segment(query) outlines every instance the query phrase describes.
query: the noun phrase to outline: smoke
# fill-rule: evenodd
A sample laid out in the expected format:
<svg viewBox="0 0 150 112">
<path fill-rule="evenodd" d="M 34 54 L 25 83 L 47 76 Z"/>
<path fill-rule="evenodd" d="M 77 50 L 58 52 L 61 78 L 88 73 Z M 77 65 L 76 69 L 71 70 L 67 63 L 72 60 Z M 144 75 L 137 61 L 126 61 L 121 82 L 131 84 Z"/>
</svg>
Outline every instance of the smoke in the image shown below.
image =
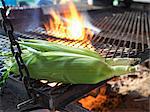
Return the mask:
<svg viewBox="0 0 150 112">
<path fill-rule="evenodd" d="M 30 12 L 33 13 L 29 15 L 31 15 L 28 21 L 29 23 L 29 24 L 26 30 L 29 31 L 33 31 L 31 30 L 35 29 L 40 26 L 41 20 L 40 13 L 41 12 L 37 10 L 37 11 Z"/>
<path fill-rule="evenodd" d="M 100 29 L 95 26 L 90 22 L 91 20 L 90 15 L 89 17 L 88 13 L 84 13 L 86 12 L 82 13 L 82 14 L 84 21 L 85 27 L 92 30 L 95 34 L 97 34 L 101 32 L 101 29 Z"/>
</svg>

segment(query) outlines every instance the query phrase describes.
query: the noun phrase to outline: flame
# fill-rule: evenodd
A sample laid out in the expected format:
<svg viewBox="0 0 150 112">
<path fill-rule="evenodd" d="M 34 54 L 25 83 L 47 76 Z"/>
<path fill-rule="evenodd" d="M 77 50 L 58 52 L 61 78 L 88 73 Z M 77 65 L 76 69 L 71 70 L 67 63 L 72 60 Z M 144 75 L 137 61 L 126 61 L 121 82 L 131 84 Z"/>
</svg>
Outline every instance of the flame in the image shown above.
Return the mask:
<svg viewBox="0 0 150 112">
<path fill-rule="evenodd" d="M 51 9 L 50 11 L 50 15 L 53 17 L 49 20 L 49 22 L 44 24 L 46 30 L 49 35 L 61 38 L 64 38 L 72 40 L 89 40 L 93 35 L 92 31 L 90 29 L 86 28 L 85 29 L 85 24 L 83 16 L 78 12 L 76 7 L 75 6 L 72 1 L 62 0 L 62 3 L 66 3 L 67 1 L 66 7 L 62 7 L 61 10 L 64 13 L 62 14 L 56 10 Z M 67 14 L 66 12 L 67 10 Z"/>
<path fill-rule="evenodd" d="M 81 99 L 80 101 L 79 99 L 79 103 L 81 103 L 83 107 L 91 111 L 93 108 L 97 108 L 105 102 L 107 98 L 106 94 L 105 96 L 106 89 L 107 88 L 103 87 L 100 89 L 100 93 L 97 93 L 99 94 L 95 97 L 94 97 L 90 95 L 86 97 Z M 96 90 L 91 91 L 94 93 L 95 93 Z"/>
<path fill-rule="evenodd" d="M 120 95 L 117 94 L 112 92 L 112 90 L 110 93 L 106 93 L 107 89 L 107 87 L 108 86 L 104 85 L 100 88 L 98 88 L 94 90 L 91 92 L 90 93 L 88 96 L 83 98 L 78 101 L 83 107 L 91 111 L 96 111 L 96 112 L 100 111 L 101 112 L 109 112 L 105 110 L 113 110 L 111 109 L 115 108 L 122 102 L 121 99 Z"/>
</svg>

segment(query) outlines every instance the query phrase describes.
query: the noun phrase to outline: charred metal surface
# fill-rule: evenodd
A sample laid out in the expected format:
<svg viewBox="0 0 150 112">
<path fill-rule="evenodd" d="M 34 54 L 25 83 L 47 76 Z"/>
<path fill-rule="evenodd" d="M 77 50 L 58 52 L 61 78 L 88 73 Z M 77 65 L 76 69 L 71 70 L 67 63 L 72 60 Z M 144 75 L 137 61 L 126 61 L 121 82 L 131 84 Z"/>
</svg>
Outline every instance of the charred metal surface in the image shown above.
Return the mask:
<svg viewBox="0 0 150 112">
<path fill-rule="evenodd" d="M 34 82 L 33 94 L 35 94 L 35 98 L 36 104 L 38 104 L 42 107 L 47 108 L 53 110 L 57 109 L 58 110 L 62 110 L 60 109 L 66 108 L 67 105 L 74 101 L 80 99 L 78 98 L 84 97 L 82 96 L 88 93 L 92 90 L 98 87 L 100 87 L 105 83 L 107 82 L 105 81 L 101 81 L 100 83 L 91 85 L 90 84 L 74 85 L 64 85 L 64 84 L 57 86 L 52 87 L 45 84 L 39 83 L 41 82 L 36 82 L 36 83 Z M 20 95 L 21 97 L 21 94 Z"/>
</svg>

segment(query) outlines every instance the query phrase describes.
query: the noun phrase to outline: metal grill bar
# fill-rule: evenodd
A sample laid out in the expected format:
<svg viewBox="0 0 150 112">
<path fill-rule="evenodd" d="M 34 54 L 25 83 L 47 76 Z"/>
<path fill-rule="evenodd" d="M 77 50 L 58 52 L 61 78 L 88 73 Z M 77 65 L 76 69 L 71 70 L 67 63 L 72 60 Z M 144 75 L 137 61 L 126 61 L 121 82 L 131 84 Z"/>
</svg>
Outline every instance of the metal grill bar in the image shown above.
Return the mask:
<svg viewBox="0 0 150 112">
<path fill-rule="evenodd" d="M 121 20 L 120 23 L 119 21 L 121 19 L 121 15 L 116 16 L 117 18 L 117 20 L 114 19 L 115 23 L 114 24 L 113 23 L 111 27 L 112 29 L 105 35 L 105 39 L 103 39 L 102 43 L 101 41 L 101 45 L 102 47 L 103 43 L 107 41 L 107 43 L 109 43 L 111 40 L 114 34 L 112 33 L 113 31 L 117 32 L 117 28 L 118 29 L 120 24 L 121 24 Z M 108 51 L 107 49 L 106 57 L 108 54 L 109 52 L 110 54 L 110 50 L 111 50 L 113 46 L 112 47 L 113 42 L 111 45 L 111 47 L 109 47 Z M 105 48 L 106 50 L 106 47 L 103 47 L 101 51 L 101 54 L 104 50 Z M 118 23 L 118 21 L 119 23 L 119 25 L 116 27 L 115 27 Z M 112 37 L 110 38 L 108 40 L 108 37 Z M 123 20 L 123 19 L 122 18 L 122 20 Z M 109 30 L 109 29 L 108 28 L 108 30 Z M 107 31 L 107 30 L 106 29 L 106 31 Z M 109 44 L 107 44 L 107 45 L 108 45 Z"/>
<path fill-rule="evenodd" d="M 147 15 L 148 17 L 148 13 L 145 13 L 144 17 L 145 21 L 144 21 L 146 25 L 145 26 L 146 35 L 147 43 L 148 47 L 150 47 L 150 36 L 148 35 L 150 35 L 148 31 L 148 26 L 150 26 L 148 20 L 149 22 L 149 18 L 146 18 Z"/>
<path fill-rule="evenodd" d="M 115 36 L 116 39 L 118 39 L 119 36 L 120 36 L 121 33 L 121 31 L 124 27 L 126 21 L 125 21 L 127 18 L 125 18 L 127 16 L 127 13 L 124 14 L 124 17 L 123 16 L 119 23 L 118 23 L 118 28 L 117 29 L 115 29 L 116 35 L 113 35 L 111 37 L 114 37 Z M 113 40 L 112 44 L 106 55 L 106 58 L 108 55 L 110 51 L 112 49 L 112 47 L 115 47 L 114 43 L 115 43 L 115 40 Z M 110 42 L 110 41 L 112 38 L 109 38 L 109 41 L 108 42 Z M 120 25 L 122 26 L 119 28 Z M 114 53 L 114 54 L 116 54 Z M 122 24 L 122 25 L 121 24 Z M 124 32 L 123 32 L 124 33 Z M 117 50 L 117 49 L 116 50 Z"/>
<path fill-rule="evenodd" d="M 131 31 L 133 20 L 134 22 L 134 17 L 135 15 L 131 13 L 130 12 L 131 16 L 131 20 L 130 20 L 128 28 L 127 33 L 125 37 L 125 41 L 124 41 L 122 50 L 121 55 L 122 58 L 123 56 L 123 54 L 127 43 L 127 39 Z"/>
<path fill-rule="evenodd" d="M 139 14 L 136 18 L 137 18 L 137 24 L 136 37 L 136 49 L 138 49 L 138 41 L 140 29 L 139 30 L 140 26 L 139 16 L 140 18 Z M 136 53 L 137 55 L 137 52 Z"/>
<path fill-rule="evenodd" d="M 141 38 L 142 42 L 141 40 L 142 44 L 142 53 L 144 50 L 144 15 L 142 14 L 145 14 L 141 12 Z"/>
<path fill-rule="evenodd" d="M 126 43 L 127 35 L 126 37 L 125 33 L 128 29 L 130 31 L 129 27 L 129 23 L 130 23 L 132 17 L 132 13 L 128 13 L 130 14 L 127 14 L 128 19 L 124 28 L 124 30 L 121 36 L 122 39 L 125 35 L 125 41 Z M 119 48 L 122 41 L 120 39 L 117 45 L 117 48 L 116 49 L 113 57 L 117 56 L 115 55 L 117 52 L 117 51 Z M 120 56 L 122 56 L 121 54 Z M 123 51 L 123 50 L 122 49 L 122 51 Z"/>
<path fill-rule="evenodd" d="M 123 38 L 125 35 L 126 30 L 127 31 L 129 23 L 131 19 L 131 14 L 133 13 L 127 13 L 127 15 L 125 15 L 129 18 L 125 18 L 128 20 L 124 21 L 124 24 L 122 26 L 125 24 L 125 27 L 122 27 L 122 30 L 121 28 L 122 32 L 120 35 L 121 35 L 120 38 Z M 118 49 L 119 49 L 120 45 L 122 41 L 120 39 L 117 45 L 117 47 L 114 53 L 114 56 L 112 57 L 115 57 Z"/>
<path fill-rule="evenodd" d="M 96 45 L 97 43 L 101 44 L 99 43 L 104 43 L 105 40 L 107 36 L 108 35 L 107 32 L 103 32 L 103 28 L 104 29 L 106 30 L 104 31 L 112 32 L 114 27 L 111 25 L 112 24 L 117 24 L 117 20 L 119 16 L 118 14 L 117 16 L 110 18 L 112 19 L 106 18 L 108 22 L 104 23 L 103 26 L 104 27 L 100 27 L 102 30 L 102 32 L 99 34 L 94 37 L 96 38 L 93 38 L 94 44 L 92 45 Z M 104 39 L 101 41 L 100 42 L 101 38 L 105 38 L 105 39 Z M 106 25 L 109 23 L 111 23 L 110 25 Z M 102 36 L 105 35 L 105 37 Z M 98 36 L 98 40 L 97 38 Z M 99 48 L 100 48 L 100 47 L 99 46 Z"/>
<path fill-rule="evenodd" d="M 105 22 L 105 17 L 99 18 L 94 17 L 97 19 L 93 19 L 93 22 L 96 21 L 95 24 L 95 26 L 100 27 L 99 25 L 100 25 Z"/>
<path fill-rule="evenodd" d="M 133 38 L 135 32 L 136 26 L 137 20 L 138 22 L 138 15 L 139 14 L 135 13 L 135 18 L 133 23 L 133 27 L 130 39 L 129 48 L 129 49 L 128 55 L 129 57 L 132 50 L 132 46 L 131 48 L 132 44 Z M 139 35 L 139 21 L 138 24 L 137 28 L 138 30 L 137 31 Z"/>
</svg>

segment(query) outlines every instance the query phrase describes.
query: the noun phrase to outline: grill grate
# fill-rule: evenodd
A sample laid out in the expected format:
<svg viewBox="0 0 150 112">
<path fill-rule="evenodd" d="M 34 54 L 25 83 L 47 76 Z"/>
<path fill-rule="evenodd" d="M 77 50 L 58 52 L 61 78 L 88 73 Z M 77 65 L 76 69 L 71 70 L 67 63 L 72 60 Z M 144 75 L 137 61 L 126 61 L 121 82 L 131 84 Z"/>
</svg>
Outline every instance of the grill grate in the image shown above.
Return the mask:
<svg viewBox="0 0 150 112">
<path fill-rule="evenodd" d="M 8 53 L 10 51 L 9 46 L 10 45 L 9 38 L 5 36 L 1 35 L 0 36 L 0 52 L 3 53 Z M 3 70 L 5 70 L 4 65 L 3 67 L 4 62 L 2 61 L 6 58 L 4 56 L 0 56 L 0 77 L 2 74 Z"/>
<path fill-rule="evenodd" d="M 126 10 L 128 11 L 121 11 L 110 14 L 112 15 L 107 16 L 103 16 L 99 21 L 95 23 L 97 17 L 93 20 L 94 22 L 92 23 L 103 31 L 98 34 L 99 35 L 94 36 L 93 41 L 93 45 L 98 47 L 100 53 L 105 53 L 106 57 L 117 57 L 115 56 L 124 57 L 128 57 L 137 56 L 139 52 L 144 52 L 145 50 L 150 48 L 150 12 L 148 11 L 130 10 Z M 113 55 L 109 55 L 112 54 L 112 50 L 113 51 Z M 106 45 L 103 44 L 105 43 Z"/>
</svg>

